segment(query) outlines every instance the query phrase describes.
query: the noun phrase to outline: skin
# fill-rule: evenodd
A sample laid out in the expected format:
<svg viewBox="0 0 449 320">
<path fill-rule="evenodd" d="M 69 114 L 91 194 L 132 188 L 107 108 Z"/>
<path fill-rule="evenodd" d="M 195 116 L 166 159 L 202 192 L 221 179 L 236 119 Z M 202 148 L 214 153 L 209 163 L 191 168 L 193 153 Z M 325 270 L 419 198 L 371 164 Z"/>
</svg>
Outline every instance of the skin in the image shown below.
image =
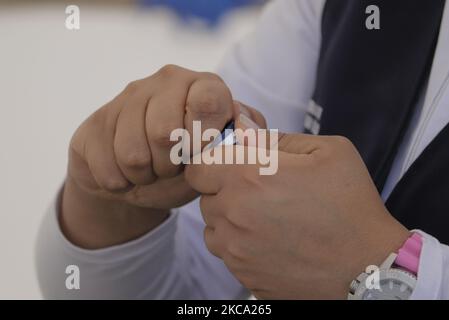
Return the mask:
<svg viewBox="0 0 449 320">
<path fill-rule="evenodd" d="M 173 165 L 169 158 L 170 149 L 176 142 L 170 141 L 170 133 L 176 128 L 185 128 L 191 131 L 193 120 L 200 120 L 203 131 L 210 127 L 221 130 L 230 119 L 237 117 L 240 112 L 244 112 L 260 125 L 265 127 L 265 121 L 261 114 L 254 110 L 235 103 L 229 89 L 216 74 L 195 72 L 169 64 L 149 77 L 132 82 L 114 99 L 99 109 L 80 125 L 70 142 L 68 172 L 61 203 L 60 224 L 67 238 L 75 244 L 83 248 L 96 249 L 127 242 L 144 234 L 156 227 L 167 218 L 170 209 L 184 205 L 199 195 L 185 182 L 183 165 Z"/>
<path fill-rule="evenodd" d="M 238 280 L 259 298 L 345 298 L 349 283 L 370 264 L 378 265 L 392 252 L 397 251 L 410 233 L 387 212 L 357 151 L 347 139 L 340 137 L 322 137 L 302 135 L 281 135 L 279 142 L 279 172 L 272 176 L 260 176 L 258 165 L 173 165 L 169 158 L 170 149 L 176 143 L 169 140 L 171 130 L 183 127 L 191 131 L 193 120 L 202 120 L 202 129 L 213 128 L 221 130 L 230 119 L 237 119 L 237 127 L 246 128 L 267 127 L 263 116 L 255 110 L 234 101 L 228 88 L 216 74 L 195 72 L 174 66 L 166 66 L 152 76 L 131 83 L 116 97 L 89 117 L 76 131 L 70 143 L 68 172 L 61 203 L 60 225 L 69 240 L 83 248 L 96 249 L 127 242 L 148 232 L 163 222 L 169 214 L 170 209 L 184 205 L 201 195 L 201 210 L 207 226 L 204 234 L 207 247 L 215 255 L 221 258 Z M 228 148 L 253 148 L 255 146 L 233 146 Z"/>
<path fill-rule="evenodd" d="M 186 179 L 201 195 L 200 206 L 205 223 L 204 238 L 209 251 L 221 259 L 241 283 L 261 299 L 346 299 L 350 282 L 370 265 L 380 265 L 390 253 L 398 250 L 410 235 L 409 231 L 393 218 L 386 209 L 359 154 L 350 141 L 342 137 L 314 136 L 299 134 L 282 134 L 279 141 L 279 169 L 275 175 L 266 176 L 260 175 L 257 165 L 189 165 L 186 169 Z M 230 146 L 235 152 L 247 152 L 251 146 Z"/>
</svg>

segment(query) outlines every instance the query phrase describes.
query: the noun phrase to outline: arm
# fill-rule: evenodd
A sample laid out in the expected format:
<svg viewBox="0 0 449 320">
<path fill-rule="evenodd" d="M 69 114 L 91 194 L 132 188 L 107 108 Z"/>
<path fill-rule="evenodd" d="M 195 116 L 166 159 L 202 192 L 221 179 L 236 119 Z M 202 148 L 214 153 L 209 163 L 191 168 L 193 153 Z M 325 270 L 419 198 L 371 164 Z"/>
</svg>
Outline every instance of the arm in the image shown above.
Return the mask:
<svg viewBox="0 0 449 320">
<path fill-rule="evenodd" d="M 42 224 L 37 241 L 36 259 L 37 273 L 43 296 L 48 299 L 208 299 L 245 298 L 248 293 L 227 270 L 219 259 L 213 256 L 206 250 L 202 236 L 204 225 L 198 213 L 198 205 L 196 201 L 189 205 L 174 211 L 163 223 L 142 237 L 123 244 L 95 250 L 87 250 L 74 245 L 60 231 L 57 214 L 58 202 L 54 203 L 49 209 Z M 68 290 L 65 286 L 66 277 L 65 270 L 68 265 L 77 265 L 80 271 L 80 290 Z"/>
<path fill-rule="evenodd" d="M 203 224 L 196 202 L 177 210 L 169 210 L 175 206 L 166 206 L 167 202 L 181 202 L 165 198 L 169 189 L 157 188 L 155 196 L 143 198 L 159 202 L 158 210 L 150 209 L 141 203 L 137 206 L 95 198 L 91 199 L 80 191 L 67 181 L 62 203 L 51 207 L 40 229 L 36 252 L 38 277 L 45 298 L 238 298 L 247 293 L 242 286 L 233 278 L 222 262 L 207 251 L 203 241 Z M 288 130 L 299 131 L 302 127 L 302 116 L 311 93 L 319 47 L 319 14 L 323 1 L 311 1 L 279 0 L 269 5 L 263 16 L 256 32 L 229 54 L 219 72 L 230 88 L 234 97 L 259 108 L 265 113 L 273 126 Z M 65 286 L 65 267 L 71 264 L 79 265 L 81 275 L 81 290 L 67 290 Z M 126 193 L 127 186 L 118 192 L 113 195 Z M 183 197 L 182 202 L 188 202 L 189 197 Z"/>
</svg>

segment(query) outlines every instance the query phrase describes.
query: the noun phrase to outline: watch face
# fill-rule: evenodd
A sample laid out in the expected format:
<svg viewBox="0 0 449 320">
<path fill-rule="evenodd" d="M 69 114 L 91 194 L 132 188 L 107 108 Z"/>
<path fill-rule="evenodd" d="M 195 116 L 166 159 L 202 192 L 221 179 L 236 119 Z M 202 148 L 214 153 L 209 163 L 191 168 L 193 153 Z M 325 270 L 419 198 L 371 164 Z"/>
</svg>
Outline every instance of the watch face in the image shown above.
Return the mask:
<svg viewBox="0 0 449 320">
<path fill-rule="evenodd" d="M 368 289 L 364 288 L 363 292 L 360 293 L 361 297 L 360 298 L 364 300 L 408 300 L 412 293 L 416 284 L 416 277 L 408 272 L 404 271 L 400 269 L 390 269 L 385 271 L 380 271 L 379 284 L 378 288 Z"/>
</svg>

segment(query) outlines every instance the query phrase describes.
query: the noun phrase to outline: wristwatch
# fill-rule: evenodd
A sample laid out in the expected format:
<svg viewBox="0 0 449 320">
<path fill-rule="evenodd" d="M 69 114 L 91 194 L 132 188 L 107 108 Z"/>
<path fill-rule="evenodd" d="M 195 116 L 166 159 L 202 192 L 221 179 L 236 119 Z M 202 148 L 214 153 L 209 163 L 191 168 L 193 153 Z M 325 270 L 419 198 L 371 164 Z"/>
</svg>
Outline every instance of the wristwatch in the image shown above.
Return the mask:
<svg viewBox="0 0 449 320">
<path fill-rule="evenodd" d="M 348 297 L 349 300 L 408 300 L 412 294 L 416 285 L 420 255 L 422 246 L 422 236 L 415 232 L 404 244 L 397 253 L 391 253 L 379 268 L 372 266 L 367 268 L 366 272 L 359 275 L 356 279 L 351 282 Z"/>
</svg>

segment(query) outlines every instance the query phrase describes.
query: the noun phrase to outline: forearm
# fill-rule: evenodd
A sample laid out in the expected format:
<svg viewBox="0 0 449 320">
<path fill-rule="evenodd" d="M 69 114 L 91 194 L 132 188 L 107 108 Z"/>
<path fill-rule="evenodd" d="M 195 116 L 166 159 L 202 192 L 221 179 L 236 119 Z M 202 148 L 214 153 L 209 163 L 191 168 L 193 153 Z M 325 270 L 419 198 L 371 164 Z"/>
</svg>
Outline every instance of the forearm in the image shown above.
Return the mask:
<svg viewBox="0 0 449 320">
<path fill-rule="evenodd" d="M 139 207 L 127 204 L 123 202 L 109 200 L 100 198 L 85 192 L 71 179 L 67 178 L 62 195 L 60 222 L 61 228 L 66 237 L 74 244 L 80 247 L 88 249 L 95 249 L 107 247 L 127 242 L 137 238 L 149 232 L 162 223 L 169 216 L 169 211 L 163 210 L 157 210 Z"/>
<path fill-rule="evenodd" d="M 123 244 L 102 249 L 90 250 L 81 248 L 68 241 L 62 232 L 58 220 L 61 213 L 56 209 L 60 206 L 61 194 L 49 209 L 39 229 L 36 246 L 36 264 L 39 283 L 44 299 L 153 299 L 174 297 L 182 291 L 186 296 L 188 291 L 185 280 L 177 278 L 175 285 L 172 278 L 173 268 L 178 265 L 182 265 L 182 261 L 176 257 L 174 248 L 176 228 L 177 214 L 173 213 L 157 228 L 137 239 Z M 69 275 L 65 272 L 70 264 L 79 268 L 79 290 L 68 288 L 66 282 Z M 168 291 L 162 288 L 167 286 L 173 289 Z"/>
</svg>

